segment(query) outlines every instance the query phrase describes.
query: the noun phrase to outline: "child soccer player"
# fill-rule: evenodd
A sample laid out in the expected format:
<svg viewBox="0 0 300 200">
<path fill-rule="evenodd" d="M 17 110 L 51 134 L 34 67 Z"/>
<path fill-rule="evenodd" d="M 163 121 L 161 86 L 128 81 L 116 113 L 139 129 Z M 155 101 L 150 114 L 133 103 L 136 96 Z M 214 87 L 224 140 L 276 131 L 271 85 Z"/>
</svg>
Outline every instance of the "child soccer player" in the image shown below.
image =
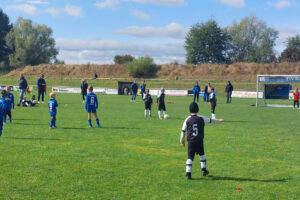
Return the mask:
<svg viewBox="0 0 300 200">
<path fill-rule="evenodd" d="M 10 86 L 7 86 L 7 92 L 8 94 L 6 99 L 7 103 L 7 109 L 5 114 L 3 118 L 3 123 L 5 126 L 6 122 L 6 115 L 10 116 L 9 117 L 9 123 L 13 122 L 12 121 L 12 119 L 11 110 L 14 109 L 15 106 L 14 101 L 14 96 L 11 92 L 10 94 L 11 88 Z"/>
<path fill-rule="evenodd" d="M 56 128 L 56 119 L 57 109 L 56 109 L 58 106 L 58 104 L 55 98 L 56 98 L 56 94 L 53 92 L 49 94 L 51 95 L 50 96 L 51 98 L 48 103 L 49 111 L 50 117 L 51 115 L 50 128 Z"/>
<path fill-rule="evenodd" d="M 3 125 L 3 119 L 6 113 L 7 109 L 7 101 L 5 99 L 7 98 L 8 94 L 6 90 L 2 90 L 1 95 L 2 93 L 2 97 L 0 99 L 0 136 L 2 135 Z"/>
<path fill-rule="evenodd" d="M 93 86 L 89 86 L 88 88 L 88 92 L 89 92 L 86 97 L 86 101 L 85 106 L 86 110 L 88 113 L 88 119 L 89 127 L 92 128 L 93 126 L 92 127 L 91 117 L 91 113 L 93 113 L 96 119 L 97 124 L 98 128 L 102 128 L 101 127 L 96 111 L 96 110 L 98 107 L 98 102 L 97 97 L 95 93 L 93 93 Z"/>
<path fill-rule="evenodd" d="M 147 89 L 146 92 L 145 97 L 144 95 L 143 99 L 145 103 L 145 110 L 144 114 L 146 118 L 147 116 L 147 110 L 149 110 L 149 117 L 151 117 L 151 106 L 153 101 L 152 97 L 149 93 L 149 89 Z"/>
<path fill-rule="evenodd" d="M 300 96 L 298 91 L 298 87 L 295 91 L 296 92 L 293 92 L 294 105 L 293 107 L 294 109 L 297 103 L 298 110 L 299 108 L 299 96 Z"/>
<path fill-rule="evenodd" d="M 158 109 L 158 115 L 159 119 L 163 119 L 161 116 L 161 110 L 163 110 L 164 116 L 165 117 L 167 116 L 165 104 L 164 97 L 165 99 L 165 90 L 163 87 L 161 90 L 161 93 L 157 99 Z"/>
<path fill-rule="evenodd" d="M 188 152 L 188 158 L 186 162 L 186 177 L 187 179 L 191 179 L 191 173 L 192 165 L 194 158 L 195 154 L 199 154 L 200 156 L 200 160 L 202 171 L 202 175 L 205 176 L 209 174 L 209 172 L 206 168 L 206 157 L 204 151 L 203 138 L 204 140 L 204 127 L 206 123 L 219 123 L 224 121 L 224 119 L 217 120 L 213 119 L 206 118 L 205 116 L 197 115 L 199 108 L 197 104 L 198 103 L 192 102 L 189 107 L 189 108 L 191 115 L 186 118 L 183 124 L 180 138 L 180 142 L 183 147 L 185 147 L 185 133 L 187 130 Z"/>
<path fill-rule="evenodd" d="M 217 99 L 216 101 L 216 93 L 214 89 L 215 88 L 211 88 L 211 92 L 209 98 L 209 102 L 211 105 L 211 107 L 212 119 L 216 119 L 215 111 Z"/>
</svg>

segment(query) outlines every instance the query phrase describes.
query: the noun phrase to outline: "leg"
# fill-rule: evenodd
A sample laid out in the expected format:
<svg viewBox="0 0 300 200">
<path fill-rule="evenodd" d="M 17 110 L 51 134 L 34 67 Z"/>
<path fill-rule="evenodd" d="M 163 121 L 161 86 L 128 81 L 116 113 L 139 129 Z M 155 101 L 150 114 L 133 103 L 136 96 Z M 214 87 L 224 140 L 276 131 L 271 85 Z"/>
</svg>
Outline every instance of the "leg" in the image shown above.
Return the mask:
<svg viewBox="0 0 300 200">
<path fill-rule="evenodd" d="M 216 105 L 213 103 L 212 102 L 211 107 L 212 119 L 216 119 L 215 110 Z"/>
<path fill-rule="evenodd" d="M 199 103 L 199 93 L 197 93 L 197 103 Z"/>
<path fill-rule="evenodd" d="M 199 144 L 200 145 L 199 148 L 199 152 L 198 152 L 200 156 L 200 162 L 202 171 L 202 175 L 205 176 L 209 174 L 209 172 L 206 168 L 206 157 L 204 151 L 203 139 L 202 139 Z"/>
<path fill-rule="evenodd" d="M 297 102 L 297 106 L 299 109 L 299 99 Z"/>
<path fill-rule="evenodd" d="M 56 127 L 56 116 L 57 115 L 53 116 L 53 127 L 57 128 Z"/>
<path fill-rule="evenodd" d="M 194 92 L 194 101 L 193 99 L 194 103 L 196 99 L 196 94 Z"/>
<path fill-rule="evenodd" d="M 96 121 L 98 129 L 99 128 L 101 128 L 101 126 L 99 120 L 99 119 L 96 112 L 94 114 Z"/>
<path fill-rule="evenodd" d="M 42 89 L 38 88 L 38 100 L 40 103 L 41 90 Z"/>
<path fill-rule="evenodd" d="M 0 120 L 0 137 L 2 135 L 3 125 L 3 123 L 1 119 Z"/>
<path fill-rule="evenodd" d="M 293 107 L 294 109 L 296 105 L 296 101 L 294 99 L 294 103 Z"/>
<path fill-rule="evenodd" d="M 159 107 L 158 114 L 158 118 L 161 119 L 161 109 Z"/>
<path fill-rule="evenodd" d="M 231 105 L 231 100 L 232 92 L 230 92 L 229 98 L 229 102 Z"/>
<path fill-rule="evenodd" d="M 19 101 L 17 105 L 20 106 L 21 102 L 22 102 L 25 91 L 25 89 L 20 89 L 19 93 L 20 91 L 19 95 L 20 93 L 19 100 Z"/>
<path fill-rule="evenodd" d="M 193 148 L 193 147 L 192 143 L 188 143 L 188 158 L 186 162 L 186 177 L 187 179 L 191 179 L 191 174 L 193 159 L 194 161 L 195 152 Z"/>
<path fill-rule="evenodd" d="M 229 102 L 229 92 L 227 92 L 227 105 Z"/>
<path fill-rule="evenodd" d="M 7 113 L 9 117 L 9 122 L 12 123 L 12 117 L 11 110 L 7 112 Z"/>
<path fill-rule="evenodd" d="M 44 96 L 45 92 L 43 90 L 41 94 L 42 96 L 42 102 L 44 102 Z"/>
<path fill-rule="evenodd" d="M 89 127 L 92 128 L 91 116 L 91 112 L 88 112 L 88 119 Z"/>
<path fill-rule="evenodd" d="M 167 114 L 166 109 L 164 104 L 162 107 L 164 115 L 164 118 Z"/>
</svg>

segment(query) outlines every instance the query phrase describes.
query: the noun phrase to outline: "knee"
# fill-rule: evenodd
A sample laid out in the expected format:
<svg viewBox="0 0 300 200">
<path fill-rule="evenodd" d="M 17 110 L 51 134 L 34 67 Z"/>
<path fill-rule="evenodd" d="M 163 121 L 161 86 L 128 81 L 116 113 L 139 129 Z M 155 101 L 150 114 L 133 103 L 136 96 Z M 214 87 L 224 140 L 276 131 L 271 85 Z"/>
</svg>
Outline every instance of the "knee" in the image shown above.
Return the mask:
<svg viewBox="0 0 300 200">
<path fill-rule="evenodd" d="M 188 158 L 186 162 L 186 165 L 192 165 L 193 161 L 192 159 Z"/>
</svg>

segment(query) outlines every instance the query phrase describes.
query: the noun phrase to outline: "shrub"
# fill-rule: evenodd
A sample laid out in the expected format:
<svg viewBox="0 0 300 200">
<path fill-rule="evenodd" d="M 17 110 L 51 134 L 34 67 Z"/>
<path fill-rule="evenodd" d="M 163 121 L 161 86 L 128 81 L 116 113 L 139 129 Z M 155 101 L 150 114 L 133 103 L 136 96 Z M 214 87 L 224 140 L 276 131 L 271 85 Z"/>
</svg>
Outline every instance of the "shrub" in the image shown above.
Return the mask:
<svg viewBox="0 0 300 200">
<path fill-rule="evenodd" d="M 116 55 L 114 58 L 114 63 L 117 64 L 125 64 L 134 60 L 134 57 L 130 55 Z"/>
<path fill-rule="evenodd" d="M 141 57 L 132 61 L 127 63 L 126 65 L 126 69 L 129 74 L 134 77 L 154 77 L 158 69 L 158 66 L 154 63 L 153 59 L 147 56 L 145 57 Z"/>
</svg>

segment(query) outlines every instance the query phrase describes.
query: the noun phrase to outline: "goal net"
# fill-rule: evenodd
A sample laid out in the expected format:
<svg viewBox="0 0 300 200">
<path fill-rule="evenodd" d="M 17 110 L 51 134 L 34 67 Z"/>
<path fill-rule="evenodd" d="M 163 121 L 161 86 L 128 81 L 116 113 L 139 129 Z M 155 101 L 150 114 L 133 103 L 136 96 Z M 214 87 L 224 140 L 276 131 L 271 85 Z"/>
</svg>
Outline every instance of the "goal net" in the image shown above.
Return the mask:
<svg viewBox="0 0 300 200">
<path fill-rule="evenodd" d="M 266 106 L 267 107 L 292 107 L 293 105 L 293 92 L 296 88 L 300 88 L 300 75 L 257 75 L 257 85 L 256 90 L 257 94 L 256 99 L 256 107 Z"/>
</svg>

